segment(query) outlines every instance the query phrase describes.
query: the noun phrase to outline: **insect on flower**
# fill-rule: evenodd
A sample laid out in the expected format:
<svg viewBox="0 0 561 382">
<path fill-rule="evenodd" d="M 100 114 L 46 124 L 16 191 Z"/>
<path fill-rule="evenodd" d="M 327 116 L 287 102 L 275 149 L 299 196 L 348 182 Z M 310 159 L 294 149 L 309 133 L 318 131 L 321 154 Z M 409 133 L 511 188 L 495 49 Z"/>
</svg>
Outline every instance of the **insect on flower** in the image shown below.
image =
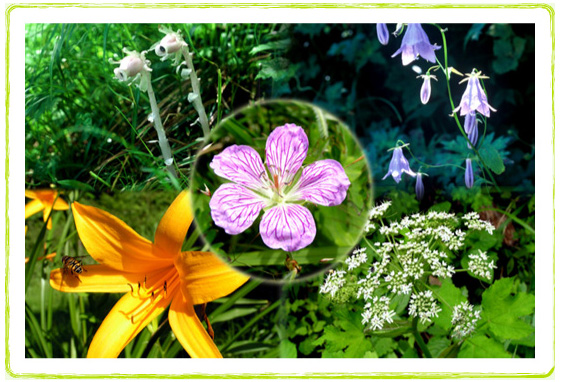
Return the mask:
<svg viewBox="0 0 561 382">
<path fill-rule="evenodd" d="M 214 157 L 210 165 L 215 174 L 232 182 L 220 185 L 210 200 L 211 217 L 216 225 L 224 229 L 227 234 L 232 235 L 240 234 L 249 228 L 257 218 L 262 210 L 264 211 L 259 227 L 261 238 L 268 247 L 293 252 L 310 245 L 316 236 L 316 225 L 309 209 L 303 206 L 302 201 L 324 206 L 338 206 L 345 200 L 350 182 L 341 164 L 334 159 L 323 159 L 302 167 L 308 151 L 309 141 L 302 127 L 292 124 L 285 124 L 274 129 L 268 137 L 265 150 L 267 170 L 258 152 L 254 148 L 244 145 L 231 145 Z"/>
<path fill-rule="evenodd" d="M 79 258 L 75 257 L 67 256 L 62 256 L 61 260 L 63 265 L 63 273 L 69 273 L 81 282 L 81 281 L 78 275 L 82 274 L 82 273 L 87 271 L 83 266 L 82 262 Z"/>
</svg>

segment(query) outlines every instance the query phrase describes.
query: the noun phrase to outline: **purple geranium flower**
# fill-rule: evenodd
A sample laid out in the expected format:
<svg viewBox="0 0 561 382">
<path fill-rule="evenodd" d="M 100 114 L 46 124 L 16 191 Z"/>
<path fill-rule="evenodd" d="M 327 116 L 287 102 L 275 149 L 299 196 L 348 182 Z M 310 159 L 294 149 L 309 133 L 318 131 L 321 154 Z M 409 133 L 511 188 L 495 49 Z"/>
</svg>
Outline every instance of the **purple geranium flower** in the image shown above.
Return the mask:
<svg viewBox="0 0 561 382">
<path fill-rule="evenodd" d="M 333 206 L 341 204 L 345 199 L 350 182 L 341 164 L 333 159 L 320 160 L 302 168 L 309 146 L 309 141 L 302 127 L 292 124 L 287 124 L 274 129 L 267 139 L 265 151 L 267 170 L 256 149 L 245 145 L 231 145 L 214 157 L 210 165 L 217 175 L 233 182 L 222 184 L 213 195 L 210 201 L 211 215 L 216 225 L 225 229 L 227 234 L 236 235 L 248 229 L 258 217 L 261 210 L 265 211 L 259 226 L 260 234 L 264 243 L 271 248 L 291 252 L 304 248 L 313 242 L 316 234 L 316 226 L 311 212 L 301 204 L 307 202 L 324 206 Z"/>
<path fill-rule="evenodd" d="M 392 158 L 390 164 L 388 173 L 381 179 L 383 180 L 387 178 L 390 174 L 393 177 L 396 183 L 400 183 L 402 173 L 405 173 L 411 176 L 415 177 L 417 174 L 411 170 L 409 164 L 408 160 L 404 157 L 403 152 L 401 147 L 398 147 L 393 150 Z"/>
<path fill-rule="evenodd" d="M 480 72 L 473 70 L 471 74 L 467 74 L 470 77 L 459 82 L 468 81 L 466 89 L 462 96 L 459 106 L 453 111 L 456 112 L 460 109 L 460 115 L 465 115 L 473 111 L 477 111 L 486 117 L 490 117 L 490 110 L 495 111 L 497 110 L 489 105 L 487 97 L 480 84 L 480 78 L 487 78 L 489 77 L 482 76 Z"/>
<path fill-rule="evenodd" d="M 417 59 L 419 55 L 432 63 L 436 62 L 435 50 L 440 49 L 440 46 L 432 45 L 429 40 L 427 35 L 419 23 L 409 23 L 407 26 L 401 45 L 400 49 L 395 52 L 391 57 L 394 57 L 401 53 L 403 67 Z"/>
</svg>

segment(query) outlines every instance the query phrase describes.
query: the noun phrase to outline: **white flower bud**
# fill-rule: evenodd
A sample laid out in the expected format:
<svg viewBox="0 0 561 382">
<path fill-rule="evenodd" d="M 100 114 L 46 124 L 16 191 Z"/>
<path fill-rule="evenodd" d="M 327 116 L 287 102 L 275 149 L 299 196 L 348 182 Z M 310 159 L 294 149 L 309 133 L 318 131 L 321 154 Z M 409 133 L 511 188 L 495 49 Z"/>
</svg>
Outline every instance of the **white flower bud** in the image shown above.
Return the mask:
<svg viewBox="0 0 561 382">
<path fill-rule="evenodd" d="M 119 80 L 124 81 L 130 78 L 135 76 L 139 73 L 144 69 L 144 62 L 139 56 L 135 55 L 130 55 L 120 60 L 120 66 L 114 69 L 114 74 Z"/>
<path fill-rule="evenodd" d="M 174 53 L 180 50 L 184 43 L 183 40 L 174 33 L 168 33 L 160 42 L 155 48 L 155 52 L 159 57 L 164 56 L 168 54 Z"/>
</svg>

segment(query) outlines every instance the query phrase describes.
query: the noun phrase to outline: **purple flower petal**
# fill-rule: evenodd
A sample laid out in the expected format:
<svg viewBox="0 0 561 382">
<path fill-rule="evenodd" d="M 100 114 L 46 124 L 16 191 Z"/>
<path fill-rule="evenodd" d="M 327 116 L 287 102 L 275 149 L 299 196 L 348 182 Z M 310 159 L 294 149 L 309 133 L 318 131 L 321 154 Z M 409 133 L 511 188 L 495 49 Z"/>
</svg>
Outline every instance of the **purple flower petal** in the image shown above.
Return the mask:
<svg viewBox="0 0 561 382">
<path fill-rule="evenodd" d="M 422 77 L 424 78 L 422 86 L 420 92 L 420 97 L 421 101 L 423 104 L 427 104 L 430 98 L 431 94 L 431 82 L 430 84 L 431 77 L 427 75 L 423 75 Z"/>
<path fill-rule="evenodd" d="M 432 45 L 422 27 L 420 23 L 409 23 L 407 26 L 400 48 L 390 57 L 394 57 L 401 53 L 403 67 L 415 60 L 420 56 L 433 63 L 436 63 L 436 56 L 434 52 L 436 49 L 440 49 L 440 46 Z"/>
<path fill-rule="evenodd" d="M 309 144 L 308 139 L 302 127 L 292 124 L 285 124 L 274 129 L 267 139 L 266 148 L 266 162 L 272 177 L 277 177 L 277 184 L 286 184 L 290 182 L 301 167 L 303 162 L 306 157 Z"/>
<path fill-rule="evenodd" d="M 392 158 L 390 163 L 388 173 L 381 179 L 383 180 L 391 175 L 394 179 L 396 183 L 400 183 L 402 173 L 405 173 L 411 176 L 415 177 L 416 173 L 411 170 L 410 166 L 408 161 L 403 154 L 402 148 L 398 147 L 393 150 Z"/>
<path fill-rule="evenodd" d="M 245 187 L 234 183 L 227 183 L 221 185 L 215 192 L 210 200 L 211 216 L 216 225 L 225 229 L 226 233 L 233 235 L 239 234 L 249 228 L 256 219 L 265 205 L 264 201 L 257 195 Z"/>
<path fill-rule="evenodd" d="M 489 105 L 486 95 L 481 86 L 479 78 L 474 73 L 469 77 L 466 89 L 462 96 L 460 104 L 453 112 L 457 112 L 459 109 L 461 117 L 473 111 L 477 111 L 486 117 L 490 117 L 490 110 L 497 111 Z"/>
<path fill-rule="evenodd" d="M 288 252 L 294 252 L 307 246 L 313 242 L 316 234 L 316 226 L 311 212 L 306 208 L 300 205 L 292 204 L 281 204 L 267 211 L 262 218 L 260 225 L 260 232 L 263 242 L 269 247 L 275 249 L 282 249 Z"/>
<path fill-rule="evenodd" d="M 472 166 L 472 162 L 470 158 L 466 159 L 466 168 L 464 178 L 466 187 L 469 189 L 473 187 L 474 183 L 474 176 Z"/>
<path fill-rule="evenodd" d="M 209 166 L 214 170 L 215 174 L 221 177 L 256 190 L 268 188 L 267 179 L 267 174 L 262 160 L 256 150 L 249 146 L 241 145 L 232 145 L 223 150 L 220 154 L 215 155 Z"/>
<path fill-rule="evenodd" d="M 324 206 L 333 206 L 341 204 L 346 197 L 347 191 L 350 185 L 350 182 L 343 168 L 339 162 L 331 159 L 325 159 L 313 163 L 305 167 L 298 182 L 291 191 L 289 196 L 289 200 L 304 200 Z"/>
</svg>

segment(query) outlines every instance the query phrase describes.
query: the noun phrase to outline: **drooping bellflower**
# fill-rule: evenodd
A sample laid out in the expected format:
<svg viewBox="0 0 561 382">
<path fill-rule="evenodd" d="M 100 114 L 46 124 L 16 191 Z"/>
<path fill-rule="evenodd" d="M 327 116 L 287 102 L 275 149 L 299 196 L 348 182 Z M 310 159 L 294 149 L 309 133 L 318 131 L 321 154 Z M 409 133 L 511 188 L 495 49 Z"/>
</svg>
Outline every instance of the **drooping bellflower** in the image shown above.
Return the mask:
<svg viewBox="0 0 561 382">
<path fill-rule="evenodd" d="M 424 58 L 428 61 L 434 63 L 436 62 L 436 56 L 434 52 L 435 50 L 440 49 L 440 46 L 432 45 L 429 40 L 427 35 L 419 23 L 408 23 L 400 48 L 390 57 L 394 57 L 401 53 L 403 67 L 416 60 L 420 56 Z"/>
<path fill-rule="evenodd" d="M 309 146 L 309 141 L 302 127 L 292 124 L 287 124 L 274 129 L 267 139 L 265 152 L 267 171 L 257 151 L 250 146 L 242 145 L 231 145 L 214 157 L 210 165 L 217 175 L 233 182 L 222 184 L 214 193 L 210 201 L 211 216 L 216 225 L 222 228 L 230 235 L 236 235 L 248 229 L 258 217 L 261 210 L 265 211 L 259 226 L 260 234 L 264 243 L 271 248 L 292 252 L 304 248 L 313 242 L 316 234 L 316 226 L 311 212 L 300 203 L 307 202 L 324 206 L 335 206 L 341 204 L 345 199 L 350 182 L 341 164 L 333 159 L 320 160 L 302 168 Z"/>
<path fill-rule="evenodd" d="M 474 182 L 474 176 L 472 166 L 472 162 L 470 158 L 466 158 L 466 168 L 464 178 L 466 187 L 469 189 L 473 188 Z"/>
<path fill-rule="evenodd" d="M 376 26 L 377 31 L 377 35 L 379 42 L 383 45 L 387 45 L 389 41 L 389 32 L 386 24 L 384 23 L 377 23 Z"/>
<path fill-rule="evenodd" d="M 465 91 L 462 96 L 459 106 L 453 111 L 455 112 L 460 111 L 460 115 L 463 116 L 473 111 L 477 111 L 486 117 L 490 117 L 490 110 L 495 111 L 497 110 L 489 105 L 486 95 L 481 85 L 480 80 L 482 78 L 488 78 L 481 75 L 481 73 L 473 69 L 472 73 L 468 74 L 469 78 L 467 78 L 468 83 Z M 467 80 L 465 79 L 459 82 L 461 83 Z"/>
<path fill-rule="evenodd" d="M 392 157 L 387 174 L 381 179 L 383 180 L 387 178 L 390 174 L 394 179 L 396 183 L 400 183 L 402 173 L 405 173 L 411 176 L 415 177 L 416 173 L 411 170 L 408 160 L 404 157 L 403 152 L 401 147 L 396 147 L 393 151 Z"/>
<path fill-rule="evenodd" d="M 110 58 L 109 62 L 113 64 L 119 64 L 119 67 L 114 69 L 115 79 L 128 84 L 136 83 L 139 88 L 144 92 L 148 89 L 148 85 L 150 80 L 150 73 L 152 69 L 150 67 L 150 61 L 145 58 L 146 50 L 139 53 L 135 51 L 130 51 L 124 47 L 123 51 L 126 55 L 123 59 L 116 61 Z"/>
</svg>

